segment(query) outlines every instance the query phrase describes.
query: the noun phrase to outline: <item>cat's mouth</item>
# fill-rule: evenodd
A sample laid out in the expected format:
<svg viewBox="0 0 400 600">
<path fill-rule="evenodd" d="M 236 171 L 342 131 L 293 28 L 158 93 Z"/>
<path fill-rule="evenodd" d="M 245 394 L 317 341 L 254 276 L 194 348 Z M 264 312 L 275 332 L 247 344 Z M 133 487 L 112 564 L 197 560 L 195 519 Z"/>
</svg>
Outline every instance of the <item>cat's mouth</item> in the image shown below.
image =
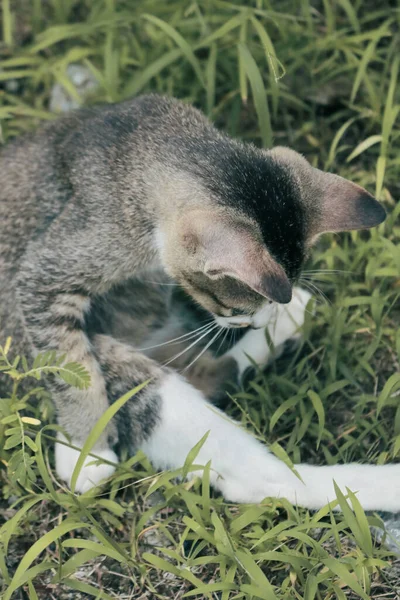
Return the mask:
<svg viewBox="0 0 400 600">
<path fill-rule="evenodd" d="M 252 322 L 250 318 L 245 319 L 242 317 L 223 317 L 214 315 L 215 320 L 218 325 L 223 328 L 247 328 L 251 326 Z"/>
</svg>

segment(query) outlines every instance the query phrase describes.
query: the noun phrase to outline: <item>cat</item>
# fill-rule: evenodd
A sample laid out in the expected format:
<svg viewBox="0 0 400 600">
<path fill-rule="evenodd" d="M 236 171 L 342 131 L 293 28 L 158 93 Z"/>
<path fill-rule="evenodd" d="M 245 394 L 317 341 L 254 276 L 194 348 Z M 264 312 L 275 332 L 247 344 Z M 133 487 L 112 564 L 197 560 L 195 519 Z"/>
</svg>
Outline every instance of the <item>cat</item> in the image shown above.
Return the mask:
<svg viewBox="0 0 400 600">
<path fill-rule="evenodd" d="M 400 504 L 400 465 L 343 465 L 324 467 L 296 464 L 300 479 L 260 443 L 206 399 L 219 399 L 226 380 L 241 376 L 251 364 L 265 365 L 272 355 L 263 329 L 268 325 L 275 348 L 296 336 L 303 321 L 310 294 L 295 286 L 312 245 L 322 233 L 374 227 L 385 219 L 385 211 L 367 191 L 341 177 L 315 169 L 297 152 L 280 146 L 266 151 L 230 138 L 215 128 L 199 110 L 171 98 L 149 94 L 123 103 L 77 111 L 5 146 L 0 155 L 0 337 L 13 336 L 14 350 L 30 355 L 52 349 L 83 365 L 92 377 L 89 389 L 77 391 L 55 377 L 46 382 L 56 406 L 59 422 L 74 445 L 81 448 L 93 426 L 112 401 L 141 382 L 152 379 L 112 421 L 92 451 L 108 462 L 94 465 L 89 458 L 79 474 L 76 491 L 84 492 L 111 475 L 118 458 L 114 451 L 120 434 L 133 452 L 141 448 L 158 469 L 182 467 L 189 450 L 208 432 L 195 462 L 201 466 L 211 461 L 211 484 L 232 502 L 259 502 L 268 496 L 282 497 L 308 508 L 318 508 L 335 498 L 333 478 L 344 492 L 347 486 L 354 490 L 365 509 L 399 510 Z M 151 281 L 161 271 L 181 287 L 212 320 L 190 336 L 216 334 L 219 327 L 241 329 L 240 341 L 218 357 L 205 345 L 199 362 L 185 365 L 186 378 L 170 367 L 182 368 L 178 358 L 165 366 L 160 344 L 185 335 L 169 318 L 171 307 L 168 296 L 153 313 L 139 282 Z M 69 484 L 79 451 L 58 442 L 55 449 L 56 470 L 60 478 Z M 141 328 L 130 314 L 134 306 L 148 311 Z"/>
</svg>

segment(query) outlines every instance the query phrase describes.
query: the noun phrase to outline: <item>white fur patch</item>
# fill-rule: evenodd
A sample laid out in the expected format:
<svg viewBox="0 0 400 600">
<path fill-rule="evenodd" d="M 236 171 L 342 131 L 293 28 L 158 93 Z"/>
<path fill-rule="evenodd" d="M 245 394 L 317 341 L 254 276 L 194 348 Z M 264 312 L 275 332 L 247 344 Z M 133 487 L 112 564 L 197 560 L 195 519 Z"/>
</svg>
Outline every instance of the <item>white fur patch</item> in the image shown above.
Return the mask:
<svg viewBox="0 0 400 600">
<path fill-rule="evenodd" d="M 304 322 L 306 306 L 312 295 L 300 288 L 294 288 L 292 301 L 286 305 L 271 304 L 266 306 L 262 313 L 258 313 L 255 317 L 254 324 L 261 327 L 265 323 L 265 319 L 268 317 L 267 327 L 274 347 L 276 350 L 283 345 L 288 339 L 294 339 L 300 335 L 300 329 Z M 271 356 L 271 350 L 267 342 L 264 328 L 249 330 L 227 354 L 235 359 L 238 365 L 240 376 L 254 362 L 261 367 L 266 366 Z"/>
<path fill-rule="evenodd" d="M 109 478 L 115 472 L 115 467 L 107 464 L 88 464 L 95 462 L 95 458 L 88 456 L 79 474 L 75 488 L 77 492 L 83 493 L 98 485 L 104 480 Z M 56 443 L 55 448 L 55 453 L 56 471 L 59 477 L 70 486 L 72 474 L 80 454 L 80 452 L 70 447 Z M 118 463 L 118 458 L 114 452 L 109 448 L 105 448 L 92 451 L 98 456 L 111 462 Z M 57 438 L 67 443 L 67 439 L 59 432 Z M 80 446 L 77 442 L 72 441 L 73 446 Z"/>
<path fill-rule="evenodd" d="M 267 494 L 261 496 L 254 490 L 258 488 L 257 479 L 259 475 L 258 468 L 262 462 L 269 473 L 282 469 L 292 477 L 290 470 L 273 456 L 250 435 L 223 413 L 208 403 L 200 392 L 175 373 L 166 377 L 159 390 L 162 400 L 160 422 L 148 440 L 142 444 L 141 448 L 157 468 L 177 468 L 183 465 L 187 455 L 199 440 L 209 431 L 208 437 L 194 462 L 204 466 L 211 460 L 211 483 L 222 491 L 227 499 L 234 501 L 258 501 Z"/>
</svg>

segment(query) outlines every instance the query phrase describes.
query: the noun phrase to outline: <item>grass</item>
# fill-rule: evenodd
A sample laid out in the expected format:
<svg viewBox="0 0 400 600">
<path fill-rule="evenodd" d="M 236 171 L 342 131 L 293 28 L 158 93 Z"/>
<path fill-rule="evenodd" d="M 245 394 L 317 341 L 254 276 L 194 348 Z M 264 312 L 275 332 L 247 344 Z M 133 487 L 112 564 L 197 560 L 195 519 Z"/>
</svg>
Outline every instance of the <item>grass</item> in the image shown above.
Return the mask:
<svg viewBox="0 0 400 600">
<path fill-rule="evenodd" d="M 0 116 L 3 141 L 35 128 L 42 120 L 52 118 L 47 106 L 53 83 L 62 83 L 75 98 L 78 94 L 64 72 L 69 63 L 82 63 L 91 69 L 99 83 L 98 91 L 89 101 L 114 102 L 148 90 L 175 95 L 202 108 L 218 125 L 233 134 L 262 144 L 287 144 L 304 153 L 314 165 L 330 169 L 370 189 L 385 205 L 390 216 L 376 231 L 325 237 L 314 253 L 305 285 L 320 287 L 316 315 L 307 319 L 302 348 L 258 375 L 233 397 L 230 412 L 281 455 L 285 452 L 291 460 L 332 463 L 354 460 L 382 463 L 397 459 L 400 451 L 400 327 L 400 215 L 399 90 L 399 10 L 391 1 L 307 0 L 201 1 L 115 0 L 1 0 L 3 40 L 0 47 Z M 399 561 L 386 547 L 376 542 L 368 527 L 384 528 L 380 516 L 350 511 L 339 496 L 342 513 L 332 513 L 328 507 L 315 514 L 272 499 L 256 506 L 236 506 L 225 502 L 208 490 L 206 469 L 203 482 L 176 482 L 176 473 L 155 474 L 142 454 L 122 461 L 109 488 L 98 495 L 73 496 L 52 473 L 52 439 L 57 433 L 51 404 L 38 379 L 51 367 L 77 386 L 83 375 L 72 366 L 54 364 L 54 357 L 44 357 L 39 365 L 7 365 L 8 342 L 3 340 L 0 368 L 14 378 L 14 397 L 0 401 L 0 593 L 4 599 L 122 598 L 293 599 L 397 598 L 400 585 Z M 25 376 L 32 377 L 33 396 L 20 398 L 17 384 Z"/>
</svg>

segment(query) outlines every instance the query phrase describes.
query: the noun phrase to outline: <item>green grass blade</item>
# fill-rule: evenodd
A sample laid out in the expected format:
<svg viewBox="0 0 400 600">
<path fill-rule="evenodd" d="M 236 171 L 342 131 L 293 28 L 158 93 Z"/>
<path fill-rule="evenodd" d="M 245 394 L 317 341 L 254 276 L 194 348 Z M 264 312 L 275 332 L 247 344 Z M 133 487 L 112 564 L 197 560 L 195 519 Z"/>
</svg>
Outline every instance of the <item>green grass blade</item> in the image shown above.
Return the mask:
<svg viewBox="0 0 400 600">
<path fill-rule="evenodd" d="M 70 487 L 72 492 L 75 490 L 77 479 L 85 461 L 91 450 L 108 424 L 122 406 L 132 398 L 136 394 L 146 386 L 149 383 L 149 379 L 125 394 L 111 405 L 109 407 L 96 423 L 84 444 L 74 469 L 71 479 L 71 483 Z"/>
<path fill-rule="evenodd" d="M 96 587 L 76 579 L 67 578 L 62 583 L 72 589 L 87 595 L 92 596 L 99 600 L 115 600 L 115 597 L 110 595 Z"/>
<path fill-rule="evenodd" d="M 382 38 L 390 35 L 389 28 L 391 21 L 389 18 L 378 29 L 373 32 L 373 36 L 364 53 L 360 62 L 351 93 L 351 102 L 353 102 L 355 98 L 363 79 L 365 79 L 368 66 L 370 62 L 374 57 L 377 45 Z"/>
<path fill-rule="evenodd" d="M 152 23 L 158 27 L 176 43 L 185 57 L 192 66 L 197 77 L 202 86 L 205 87 L 204 77 L 202 71 L 200 64 L 188 42 L 169 24 L 155 16 L 148 14 L 143 14 L 142 18 Z"/>
<path fill-rule="evenodd" d="M 149 65 L 130 80 L 125 86 L 120 97 L 124 99 L 137 95 L 149 81 L 159 74 L 162 70 L 176 61 L 182 55 L 182 51 L 179 49 L 175 49 L 166 53 Z"/>
<path fill-rule="evenodd" d="M 263 594 L 259 597 L 267 600 L 278 600 L 275 594 L 272 586 L 268 579 L 249 553 L 238 549 L 235 554 L 238 563 L 251 579 L 252 583 L 257 590 L 257 594 Z M 241 589 L 243 589 L 242 585 Z"/>
<path fill-rule="evenodd" d="M 206 70 L 206 79 L 207 101 L 207 113 L 210 118 L 215 105 L 216 80 L 217 70 L 216 66 L 217 64 L 218 48 L 216 43 L 212 43 L 210 47 L 210 52 L 207 63 Z"/>
<path fill-rule="evenodd" d="M 2 0 L 2 22 L 3 42 L 8 46 L 13 46 L 13 16 L 11 11 L 10 0 Z"/>
<path fill-rule="evenodd" d="M 356 147 L 346 159 L 346 162 L 349 162 L 361 154 L 374 145 L 382 141 L 382 135 L 372 135 L 367 138 L 358 144 Z"/>
<path fill-rule="evenodd" d="M 270 73 L 269 84 L 270 84 L 273 110 L 273 114 L 276 115 L 278 107 L 279 95 L 279 87 L 278 82 L 285 74 L 285 70 L 281 62 L 278 60 L 275 49 L 273 45 L 270 37 L 261 22 L 256 18 L 252 16 L 251 21 L 259 37 L 265 53 L 266 59 Z"/>
<path fill-rule="evenodd" d="M 325 426 L 325 412 L 323 404 L 321 399 L 319 395 L 313 390 L 308 390 L 308 396 L 312 402 L 313 406 L 318 418 L 318 437 L 316 446 L 318 449 L 321 441 Z"/>
<path fill-rule="evenodd" d="M 272 147 L 273 139 L 267 96 L 261 74 L 254 59 L 249 50 L 244 44 L 239 44 L 239 52 L 247 75 L 249 79 L 252 91 L 253 99 L 258 118 L 262 142 L 265 147 Z"/>
<path fill-rule="evenodd" d="M 75 529 L 82 528 L 83 524 L 82 522 L 72 521 L 65 521 L 65 522 L 57 526 L 51 531 L 47 533 L 34 543 L 27 551 L 20 562 L 17 568 L 10 584 L 4 596 L 3 600 L 10 600 L 12 595 L 20 586 L 24 584 L 26 580 L 24 577 L 28 569 L 33 562 L 41 553 L 48 546 L 53 542 L 59 539 L 67 533 Z"/>
</svg>

